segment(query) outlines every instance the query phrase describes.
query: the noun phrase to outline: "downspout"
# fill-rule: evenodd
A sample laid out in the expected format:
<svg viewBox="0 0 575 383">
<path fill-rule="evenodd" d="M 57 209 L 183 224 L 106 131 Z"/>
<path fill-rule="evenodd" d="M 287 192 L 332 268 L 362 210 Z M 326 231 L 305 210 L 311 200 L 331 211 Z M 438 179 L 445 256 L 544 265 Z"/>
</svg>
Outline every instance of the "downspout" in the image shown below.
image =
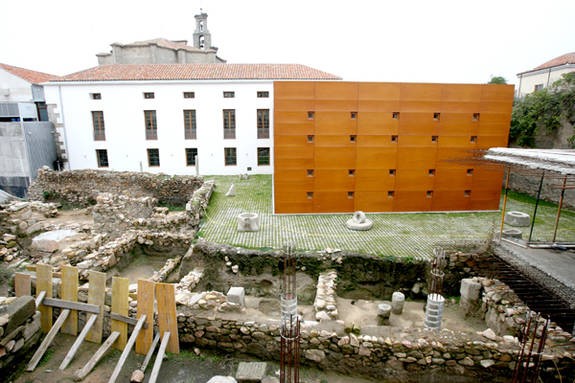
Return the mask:
<svg viewBox="0 0 575 383">
<path fill-rule="evenodd" d="M 69 154 L 67 138 L 66 129 L 65 117 L 63 101 L 62 94 L 62 90 L 61 85 L 58 85 L 58 89 L 60 108 L 63 132 L 64 146 L 66 156 L 66 160 L 64 166 L 66 168 L 70 169 Z M 55 129 L 56 131 L 57 127 L 56 125 Z"/>
<path fill-rule="evenodd" d="M 548 88 L 549 84 L 551 69 L 552 68 L 549 68 L 548 75 L 547 79 L 546 88 Z"/>
</svg>

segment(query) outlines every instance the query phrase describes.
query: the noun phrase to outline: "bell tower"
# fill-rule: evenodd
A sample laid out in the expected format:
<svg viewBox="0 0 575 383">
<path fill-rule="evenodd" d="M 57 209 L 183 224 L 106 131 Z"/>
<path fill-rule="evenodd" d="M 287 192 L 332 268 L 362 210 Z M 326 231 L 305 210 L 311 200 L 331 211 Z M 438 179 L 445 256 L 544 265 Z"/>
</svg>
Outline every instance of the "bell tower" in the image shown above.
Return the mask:
<svg viewBox="0 0 575 383">
<path fill-rule="evenodd" d="M 211 41 L 211 35 L 208 30 L 207 23 L 207 19 L 208 15 L 201 10 L 200 9 L 200 14 L 194 16 L 196 21 L 196 27 L 195 31 L 193 35 L 193 47 L 201 49 L 206 50 L 212 48 Z"/>
</svg>

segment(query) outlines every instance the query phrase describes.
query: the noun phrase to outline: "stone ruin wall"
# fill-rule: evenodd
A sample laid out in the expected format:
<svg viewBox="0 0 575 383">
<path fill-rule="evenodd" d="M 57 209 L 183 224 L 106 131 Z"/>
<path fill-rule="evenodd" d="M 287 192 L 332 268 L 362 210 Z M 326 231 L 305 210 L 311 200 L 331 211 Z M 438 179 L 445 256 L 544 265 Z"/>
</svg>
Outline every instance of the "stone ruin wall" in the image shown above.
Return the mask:
<svg viewBox="0 0 575 383">
<path fill-rule="evenodd" d="M 526 194 L 536 199 L 541 177 L 524 175 L 512 172 L 510 178 L 510 190 L 517 192 Z M 541 193 L 541 199 L 553 203 L 558 204 L 561 192 L 560 188 L 563 182 L 562 178 L 557 178 L 544 178 L 544 181 Z M 565 191 L 563 206 L 564 207 L 575 211 L 575 190 L 571 189 Z M 532 215 L 531 211 L 524 212 Z"/>
<path fill-rule="evenodd" d="M 77 170 L 55 171 L 47 168 L 43 168 L 38 171 L 38 176 L 27 191 L 29 200 L 52 201 L 81 206 L 88 206 L 95 203 L 99 193 L 110 193 L 135 197 L 143 197 L 147 196 L 156 198 L 160 204 L 183 206 L 188 202 L 194 191 L 201 187 L 203 181 L 203 177 L 185 176 L 170 176 L 163 174 L 156 174 L 140 172 L 120 172 L 97 170 Z"/>
</svg>

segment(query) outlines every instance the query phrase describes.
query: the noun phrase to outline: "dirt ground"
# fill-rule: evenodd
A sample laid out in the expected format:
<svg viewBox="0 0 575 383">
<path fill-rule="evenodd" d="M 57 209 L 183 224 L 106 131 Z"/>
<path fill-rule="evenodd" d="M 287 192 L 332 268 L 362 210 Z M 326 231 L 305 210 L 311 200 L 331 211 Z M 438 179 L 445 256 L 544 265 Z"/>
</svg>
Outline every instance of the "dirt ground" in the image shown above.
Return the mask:
<svg viewBox="0 0 575 383">
<path fill-rule="evenodd" d="M 59 214 L 57 217 L 52 218 L 48 218 L 44 221 L 48 224 L 59 225 L 78 224 L 82 225 L 86 224 L 93 225 L 93 219 L 92 214 L 90 209 L 83 208 L 85 209 L 72 209 L 66 210 L 60 209 L 58 210 Z"/>
<path fill-rule="evenodd" d="M 157 381 L 163 383 L 205 383 L 214 375 L 234 376 L 239 361 L 250 361 L 250 359 L 242 359 L 223 354 L 214 354 L 203 352 L 198 356 L 189 350 L 184 350 L 178 355 L 170 354 L 163 362 Z M 73 383 L 73 375 L 76 370 L 83 367 L 89 359 L 96 351 L 99 345 L 88 342 L 84 342 L 78 354 L 66 370 L 60 371 L 58 367 L 76 338 L 60 333 L 34 372 L 30 373 L 24 372 L 25 362 L 21 367 L 21 375 L 9 383 Z M 348 377 L 333 373 L 329 373 L 309 368 L 301 368 L 302 382 L 309 383 L 368 383 L 376 381 L 352 377 Z M 100 383 L 107 382 L 121 354 L 119 350 L 109 351 L 93 370 L 82 382 L 86 383 Z M 119 377 L 117 382 L 128 382 L 132 372 L 144 359 L 144 355 L 136 355 L 133 351 L 126 362 Z M 144 383 L 148 381 L 155 359 L 154 357 L 148 366 Z M 278 363 L 270 363 L 268 372 L 272 374 L 279 369 Z"/>
</svg>

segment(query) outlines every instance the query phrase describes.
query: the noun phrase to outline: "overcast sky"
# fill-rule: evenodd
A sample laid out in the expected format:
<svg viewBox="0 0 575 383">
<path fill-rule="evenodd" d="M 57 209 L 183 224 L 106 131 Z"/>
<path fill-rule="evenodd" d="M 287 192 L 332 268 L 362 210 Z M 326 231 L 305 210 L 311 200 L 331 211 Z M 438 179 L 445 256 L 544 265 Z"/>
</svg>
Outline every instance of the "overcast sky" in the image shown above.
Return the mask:
<svg viewBox="0 0 575 383">
<path fill-rule="evenodd" d="M 502 75 L 511 83 L 516 83 L 516 73 L 533 68 L 555 57 L 575 50 L 575 1 L 459 0 L 455 1 L 377 0 L 368 1 L 276 0 L 137 0 L 57 0 L 53 1 L 19 0 L 2 2 L 2 17 L 0 41 L 0 62 L 59 75 L 67 74 L 97 65 L 96 53 L 109 51 L 112 42 L 126 43 L 160 37 L 191 40 L 195 25 L 194 16 L 201 6 L 208 15 L 208 28 L 212 35 L 212 43 L 219 47 L 219 56 L 231 63 L 302 63 L 341 76 L 346 80 L 471 83 L 485 83 L 494 75 Z"/>
</svg>

